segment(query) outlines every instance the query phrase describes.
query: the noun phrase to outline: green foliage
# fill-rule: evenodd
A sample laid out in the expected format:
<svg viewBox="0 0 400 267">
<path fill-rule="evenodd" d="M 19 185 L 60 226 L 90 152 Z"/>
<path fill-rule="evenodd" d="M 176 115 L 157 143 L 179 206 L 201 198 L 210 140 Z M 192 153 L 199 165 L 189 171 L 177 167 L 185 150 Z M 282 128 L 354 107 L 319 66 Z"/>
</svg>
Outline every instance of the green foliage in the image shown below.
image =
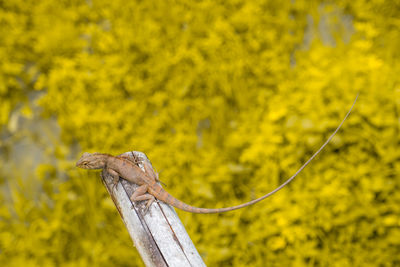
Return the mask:
<svg viewBox="0 0 400 267">
<path fill-rule="evenodd" d="M 61 130 L 61 142 L 53 142 L 50 151 L 45 138 L 43 148 L 52 159 L 33 168 L 28 176 L 0 172 L 0 180 L 4 185 L 0 198 L 5 204 L 0 207 L 0 262 L 11 266 L 142 265 L 119 216 L 98 178 L 98 173 L 76 170 L 74 164 L 81 151 L 119 153 L 134 150 L 145 152 L 174 196 L 195 206 L 214 208 L 239 204 L 269 192 L 293 174 L 325 140 L 340 122 L 358 91 L 360 97 L 353 113 L 338 135 L 316 160 L 289 186 L 264 202 L 245 209 L 218 215 L 200 215 L 178 212 L 196 246 L 209 266 L 293 266 L 391 266 L 400 264 L 400 153 L 399 149 L 400 79 L 399 26 L 400 4 L 395 1 L 342 1 L 337 4 L 319 1 L 228 1 L 100 1 L 14 1 L 0 4 L 0 124 L 0 129 L 12 136 L 18 135 L 11 111 L 18 109 L 29 121 L 33 109 L 41 106 L 43 118 L 56 118 Z M 23 168 L 26 163 L 15 161 L 16 168 Z M 36 184 L 35 195 L 28 183 Z M 5 152 L 6 143 L 3 139 L 0 148 Z"/>
</svg>

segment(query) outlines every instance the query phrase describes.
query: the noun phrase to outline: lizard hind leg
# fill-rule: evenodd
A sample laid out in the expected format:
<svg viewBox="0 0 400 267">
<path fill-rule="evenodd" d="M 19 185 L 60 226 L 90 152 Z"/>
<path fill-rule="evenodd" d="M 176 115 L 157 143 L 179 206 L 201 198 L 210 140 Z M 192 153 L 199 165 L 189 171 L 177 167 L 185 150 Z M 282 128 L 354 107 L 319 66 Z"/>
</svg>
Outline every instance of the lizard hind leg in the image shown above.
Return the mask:
<svg viewBox="0 0 400 267">
<path fill-rule="evenodd" d="M 148 185 L 146 184 L 139 186 L 131 196 L 130 199 L 133 202 L 138 201 L 141 199 L 137 199 L 141 196 L 145 195 L 148 189 Z"/>
<path fill-rule="evenodd" d="M 146 213 L 151 205 L 155 200 L 155 197 L 150 194 L 147 193 L 137 197 L 136 200 L 137 201 L 142 201 L 147 200 L 147 201 L 146 205 L 144 209 L 145 213 Z"/>
<path fill-rule="evenodd" d="M 155 180 L 157 180 L 155 181 L 161 184 L 166 187 L 167 187 L 167 185 L 159 179 L 159 173 L 158 172 L 154 173 L 156 174 Z"/>
<path fill-rule="evenodd" d="M 150 163 L 146 161 L 143 162 L 143 166 L 145 170 L 145 171 L 148 175 L 150 177 L 157 182 L 163 184 L 165 187 L 166 185 L 166 184 L 159 180 L 159 176 L 157 172 L 155 172 Z"/>
<path fill-rule="evenodd" d="M 145 170 L 145 173 L 149 175 L 149 177 L 153 179 L 157 182 L 162 184 L 162 185 L 166 186 L 166 184 L 159 180 L 159 176 L 157 172 L 155 172 L 150 163 L 146 160 L 141 160 L 133 158 L 129 156 L 123 155 L 118 156 L 118 157 L 129 161 L 137 165 L 141 163 L 143 166 Z"/>
<path fill-rule="evenodd" d="M 148 185 L 140 185 L 131 196 L 130 199 L 133 202 L 139 201 L 148 200 L 146 204 L 145 211 L 147 211 L 150 206 L 154 201 L 155 200 L 154 196 L 151 195 L 147 193 Z M 133 204 L 132 207 L 133 209 Z"/>
<path fill-rule="evenodd" d="M 116 157 L 121 158 L 129 161 L 137 165 L 137 164 L 143 162 L 139 160 L 126 155 L 121 155 Z"/>
</svg>

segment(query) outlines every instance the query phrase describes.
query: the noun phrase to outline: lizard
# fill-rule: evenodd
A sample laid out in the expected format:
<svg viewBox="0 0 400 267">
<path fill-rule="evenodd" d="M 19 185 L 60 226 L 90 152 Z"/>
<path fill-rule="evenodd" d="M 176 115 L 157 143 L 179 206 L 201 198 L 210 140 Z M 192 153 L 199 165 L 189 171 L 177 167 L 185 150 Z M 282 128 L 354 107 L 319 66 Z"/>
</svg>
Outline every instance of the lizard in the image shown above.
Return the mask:
<svg viewBox="0 0 400 267">
<path fill-rule="evenodd" d="M 296 171 L 294 175 L 272 191 L 256 199 L 236 206 L 212 209 L 195 207 L 187 204 L 175 198 L 161 187 L 158 183 L 158 177 L 153 170 L 149 163 L 144 160 L 143 165 L 145 172 L 133 162 L 126 157 L 122 156 L 114 156 L 102 153 L 89 153 L 85 152 L 76 164 L 77 167 L 85 169 L 105 169 L 113 178 L 113 183 L 115 187 L 118 182 L 120 177 L 133 183 L 139 185 L 130 198 L 132 202 L 139 201 L 148 200 L 145 211 L 156 198 L 170 205 L 182 210 L 194 213 L 219 213 L 231 211 L 249 206 L 261 201 L 274 194 L 288 184 L 318 155 L 331 140 L 339 130 L 351 112 L 357 100 L 358 94 L 351 107 L 339 125 L 320 148 Z"/>
</svg>

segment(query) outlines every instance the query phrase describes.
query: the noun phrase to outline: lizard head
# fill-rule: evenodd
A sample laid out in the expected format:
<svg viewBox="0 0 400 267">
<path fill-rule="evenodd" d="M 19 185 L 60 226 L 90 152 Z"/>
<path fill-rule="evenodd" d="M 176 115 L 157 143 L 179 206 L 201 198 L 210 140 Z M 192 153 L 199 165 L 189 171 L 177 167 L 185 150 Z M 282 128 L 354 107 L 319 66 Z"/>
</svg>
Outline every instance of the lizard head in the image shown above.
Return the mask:
<svg viewBox="0 0 400 267">
<path fill-rule="evenodd" d="M 100 169 L 104 167 L 106 162 L 107 155 L 106 154 L 98 153 L 91 153 L 85 152 L 78 161 L 77 160 L 76 167 L 77 167 L 85 169 Z"/>
</svg>

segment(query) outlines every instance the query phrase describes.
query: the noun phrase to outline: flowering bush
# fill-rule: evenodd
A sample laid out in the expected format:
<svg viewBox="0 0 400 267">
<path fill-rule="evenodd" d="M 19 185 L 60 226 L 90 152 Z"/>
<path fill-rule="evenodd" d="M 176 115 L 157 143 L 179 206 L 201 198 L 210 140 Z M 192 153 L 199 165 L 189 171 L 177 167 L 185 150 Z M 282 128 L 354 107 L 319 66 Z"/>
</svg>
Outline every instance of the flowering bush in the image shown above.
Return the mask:
<svg viewBox="0 0 400 267">
<path fill-rule="evenodd" d="M 76 170 L 73 165 L 82 150 L 118 154 L 132 150 L 145 151 L 173 196 L 195 206 L 211 208 L 231 206 L 251 200 L 272 190 L 293 174 L 319 147 L 339 124 L 359 91 L 360 96 L 354 111 L 330 145 L 287 187 L 274 196 L 254 206 L 225 214 L 203 215 L 178 212 L 186 228 L 206 263 L 211 266 L 310 266 L 392 266 L 400 264 L 400 227 L 399 158 L 400 70 L 399 5 L 388 1 L 342 1 L 334 5 L 329 2 L 299 0 L 280 3 L 273 1 L 248 2 L 182 1 L 37 1 L 6 1 L 0 5 L 0 130 L 12 137 L 16 135 L 12 113 L 16 110 L 28 121 L 39 106 L 42 120 L 56 119 L 60 132 L 60 142 L 45 138 L 44 148 L 53 143 L 52 162 L 42 162 L 32 170 L 23 162 L 15 161 L 16 166 L 28 168 L 30 174 L 24 177 L 16 173 L 12 176 L 0 171 L 3 188 L 0 198 L 5 204 L 0 206 L 0 262 L 10 266 L 143 265 L 109 197 L 99 181 L 98 173 Z"/>
</svg>

